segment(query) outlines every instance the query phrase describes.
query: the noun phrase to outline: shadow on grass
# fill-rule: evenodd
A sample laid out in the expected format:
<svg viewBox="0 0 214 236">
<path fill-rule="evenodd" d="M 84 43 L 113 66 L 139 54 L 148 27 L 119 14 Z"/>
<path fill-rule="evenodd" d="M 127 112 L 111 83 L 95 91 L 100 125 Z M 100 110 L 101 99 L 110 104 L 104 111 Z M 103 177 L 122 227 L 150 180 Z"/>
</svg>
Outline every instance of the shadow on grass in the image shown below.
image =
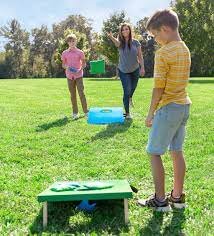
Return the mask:
<svg viewBox="0 0 214 236">
<path fill-rule="evenodd" d="M 88 213 L 82 212 L 75 210 L 75 206 L 80 202 L 68 202 L 52 203 L 48 203 L 48 225 L 46 229 L 43 229 L 42 224 L 42 208 L 32 224 L 29 228 L 32 234 L 41 235 L 44 231 L 51 234 L 68 233 L 73 235 L 80 234 L 88 235 L 92 232 L 97 235 L 102 235 L 105 233 L 112 235 L 117 235 L 121 232 L 128 232 L 128 227 L 124 223 L 124 218 L 123 201 L 117 200 L 109 200 L 107 201 L 97 201 L 97 209 L 92 213 Z"/>
<path fill-rule="evenodd" d="M 105 129 L 101 131 L 91 138 L 91 141 L 95 141 L 99 139 L 105 139 L 110 138 L 117 134 L 118 133 L 122 133 L 127 131 L 131 125 L 132 124 L 132 120 L 130 119 L 131 120 L 126 120 L 124 124 L 111 124 L 107 125 L 106 129 Z"/>
<path fill-rule="evenodd" d="M 178 235 L 180 236 L 185 234 L 182 231 L 186 219 L 185 218 L 184 209 L 175 209 L 177 210 L 173 210 L 173 215 L 170 223 L 168 223 L 168 224 L 164 222 L 164 214 L 166 214 L 167 213 L 153 211 L 153 215 L 151 219 L 150 219 L 145 227 L 140 230 L 140 235 L 158 235 L 156 236 L 165 235 Z M 162 229 L 163 222 L 165 226 L 166 225 L 164 229 Z M 164 232 L 161 232 L 161 228 L 162 230 Z"/>
<path fill-rule="evenodd" d="M 104 78 L 104 79 L 102 78 L 98 79 L 100 78 L 93 78 L 95 79 L 91 78 L 89 79 L 85 79 L 88 81 L 113 81 L 111 82 L 116 81 L 118 81 L 118 79 L 108 78 Z"/>
<path fill-rule="evenodd" d="M 173 215 L 170 224 L 166 226 L 164 230 L 163 235 L 178 235 L 180 236 L 185 234 L 181 231 L 183 230 L 186 219 L 185 216 L 185 209 L 174 209 L 173 211 Z"/>
<path fill-rule="evenodd" d="M 194 83 L 198 84 L 196 83 L 203 84 L 210 84 L 214 83 L 214 80 L 210 79 L 211 80 L 203 79 L 200 80 L 196 79 L 198 80 L 190 79 L 189 81 L 190 83 Z"/>
<path fill-rule="evenodd" d="M 42 124 L 43 125 L 38 125 L 36 128 L 36 132 L 40 132 L 45 131 L 51 128 L 56 127 L 60 127 L 66 125 L 69 121 L 70 120 L 66 117 L 63 118 L 59 119 L 58 119 L 54 121 Z"/>
</svg>

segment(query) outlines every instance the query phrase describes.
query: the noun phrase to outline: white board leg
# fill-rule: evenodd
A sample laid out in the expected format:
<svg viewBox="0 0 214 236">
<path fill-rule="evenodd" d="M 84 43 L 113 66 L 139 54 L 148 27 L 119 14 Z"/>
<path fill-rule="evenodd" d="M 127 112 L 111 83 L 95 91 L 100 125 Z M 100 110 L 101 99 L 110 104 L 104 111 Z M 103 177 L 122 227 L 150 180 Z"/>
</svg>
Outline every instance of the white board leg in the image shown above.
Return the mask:
<svg viewBox="0 0 214 236">
<path fill-rule="evenodd" d="M 128 199 L 124 199 L 124 210 L 125 224 L 128 224 L 129 222 L 129 218 L 128 205 Z"/>
<path fill-rule="evenodd" d="M 48 217 L 48 204 L 49 203 L 45 202 L 43 204 L 43 228 L 46 228 L 47 227 Z"/>
</svg>

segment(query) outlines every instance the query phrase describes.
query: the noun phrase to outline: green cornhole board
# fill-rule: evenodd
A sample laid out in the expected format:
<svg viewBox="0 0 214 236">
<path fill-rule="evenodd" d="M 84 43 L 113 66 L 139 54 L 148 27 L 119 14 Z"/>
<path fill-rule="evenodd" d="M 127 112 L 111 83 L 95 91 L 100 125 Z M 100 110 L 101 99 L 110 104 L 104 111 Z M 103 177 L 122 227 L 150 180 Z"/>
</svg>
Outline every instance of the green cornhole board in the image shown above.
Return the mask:
<svg viewBox="0 0 214 236">
<path fill-rule="evenodd" d="M 42 192 L 37 196 L 39 202 L 43 202 L 43 227 L 47 227 L 48 217 L 48 202 L 67 201 L 89 200 L 122 199 L 124 200 L 124 209 L 125 223 L 127 224 L 129 220 L 128 211 L 128 198 L 132 198 L 133 197 L 131 188 L 127 180 L 113 180 L 103 181 L 99 181 L 103 182 L 114 185 L 112 186 L 114 187 L 104 189 L 94 190 L 71 191 L 67 191 L 57 192 L 50 190 L 52 186 L 57 183 L 52 184 L 49 188 L 48 188 Z M 88 184 L 88 181 L 77 181 L 82 185 L 87 182 Z"/>
<path fill-rule="evenodd" d="M 93 74 L 100 74 L 105 73 L 105 61 L 103 60 L 98 60 L 94 61 L 90 61 L 90 73 Z"/>
</svg>

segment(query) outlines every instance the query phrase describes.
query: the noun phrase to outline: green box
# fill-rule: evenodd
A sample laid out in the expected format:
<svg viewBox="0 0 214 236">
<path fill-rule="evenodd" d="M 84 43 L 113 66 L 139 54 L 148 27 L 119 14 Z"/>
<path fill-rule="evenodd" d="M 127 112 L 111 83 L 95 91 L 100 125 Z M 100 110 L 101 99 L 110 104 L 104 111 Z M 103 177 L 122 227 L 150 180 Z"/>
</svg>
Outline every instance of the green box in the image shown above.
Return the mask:
<svg viewBox="0 0 214 236">
<path fill-rule="evenodd" d="M 105 61 L 103 60 L 97 60 L 93 61 L 90 61 L 90 73 L 93 74 L 101 74 L 105 73 Z"/>
<path fill-rule="evenodd" d="M 68 191 L 56 192 L 51 190 L 51 188 L 55 183 L 38 195 L 38 201 L 41 202 L 50 201 L 48 202 L 65 201 L 88 200 L 94 200 L 113 199 L 117 199 L 132 198 L 132 191 L 129 184 L 127 180 L 111 180 L 107 181 L 102 181 L 113 185 L 113 187 L 104 189 L 94 190 L 73 191 Z M 89 181 L 78 181 L 78 183 L 83 184 Z"/>
<path fill-rule="evenodd" d="M 43 225 L 44 229 L 47 225 L 48 221 L 48 202 L 66 201 L 87 200 L 95 200 L 116 199 L 123 199 L 124 203 L 124 215 L 125 223 L 126 225 L 129 221 L 128 204 L 128 198 L 132 198 L 133 197 L 131 188 L 127 180 L 107 180 L 105 181 L 101 181 L 114 186 L 104 189 L 88 190 L 74 191 L 76 190 L 68 191 L 56 192 L 51 190 L 52 186 L 57 183 L 55 183 L 38 195 L 37 198 L 39 202 L 43 202 Z M 78 181 L 79 184 L 83 185 L 84 183 L 88 183 L 88 181 Z"/>
</svg>

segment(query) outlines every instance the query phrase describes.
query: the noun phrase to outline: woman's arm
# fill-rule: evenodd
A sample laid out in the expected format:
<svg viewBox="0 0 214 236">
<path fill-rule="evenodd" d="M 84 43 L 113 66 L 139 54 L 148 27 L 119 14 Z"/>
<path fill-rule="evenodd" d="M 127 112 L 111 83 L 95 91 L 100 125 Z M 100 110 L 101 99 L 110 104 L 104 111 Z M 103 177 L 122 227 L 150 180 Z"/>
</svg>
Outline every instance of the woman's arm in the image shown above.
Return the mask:
<svg viewBox="0 0 214 236">
<path fill-rule="evenodd" d="M 144 65 L 144 61 L 141 49 L 141 46 L 140 46 L 136 49 L 138 49 L 137 57 L 138 57 L 139 64 L 141 65 L 141 69 L 140 73 L 143 77 L 145 73 Z"/>
<path fill-rule="evenodd" d="M 112 32 L 107 33 L 108 36 L 115 45 L 117 47 L 121 46 L 120 45 L 120 44 L 119 40 L 114 37 L 113 36 Z"/>
</svg>

